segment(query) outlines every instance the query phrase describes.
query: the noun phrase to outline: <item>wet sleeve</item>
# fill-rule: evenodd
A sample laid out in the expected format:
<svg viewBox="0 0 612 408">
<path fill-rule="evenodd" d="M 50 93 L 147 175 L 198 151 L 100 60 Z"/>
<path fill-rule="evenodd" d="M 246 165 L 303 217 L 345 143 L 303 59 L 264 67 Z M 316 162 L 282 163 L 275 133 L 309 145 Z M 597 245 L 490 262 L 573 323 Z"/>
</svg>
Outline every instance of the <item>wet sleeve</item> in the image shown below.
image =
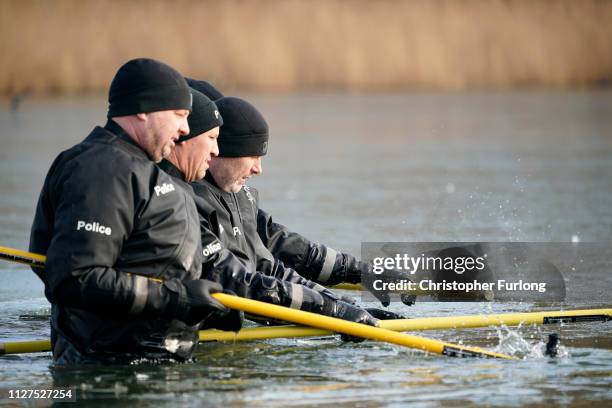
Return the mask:
<svg viewBox="0 0 612 408">
<path fill-rule="evenodd" d="M 280 259 L 284 264 L 298 272 L 302 276 L 308 279 L 324 285 L 334 285 L 342 282 L 357 283 L 361 282 L 362 263 L 350 254 L 342 253 L 324 245 L 313 242 L 299 234 L 291 231 L 283 225 L 273 221 L 271 216 L 262 209 L 258 209 L 257 218 L 258 233 L 264 245 L 268 248 L 275 258 Z"/>
<path fill-rule="evenodd" d="M 54 178 L 48 186 L 57 193 L 57 203 L 54 216 L 52 240 L 47 251 L 46 282 L 55 302 L 62 305 L 105 313 L 114 313 L 118 312 L 138 314 L 144 310 L 149 285 L 146 278 L 117 270 L 114 266 L 121 251 L 123 242 L 128 238 L 133 227 L 135 204 L 133 184 L 137 177 L 133 174 L 116 172 L 96 171 L 96 162 L 85 167 L 74 161 Z"/>
<path fill-rule="evenodd" d="M 203 259 L 202 278 L 220 283 L 224 290 L 243 297 L 292 308 L 320 313 L 328 303 L 336 299 L 334 295 L 321 286 L 297 276 L 293 280 L 284 280 L 274 276 L 269 276 L 258 271 L 252 271 L 231 252 L 222 243 L 210 228 L 210 219 L 201 216 Z"/>
<path fill-rule="evenodd" d="M 281 280 L 291 282 L 305 286 L 334 299 L 339 299 L 340 297 L 331 290 L 320 284 L 311 280 L 307 279 L 298 273 L 293 269 L 285 266 L 282 261 L 276 259 L 274 263 L 272 276 L 273 276 Z"/>
</svg>

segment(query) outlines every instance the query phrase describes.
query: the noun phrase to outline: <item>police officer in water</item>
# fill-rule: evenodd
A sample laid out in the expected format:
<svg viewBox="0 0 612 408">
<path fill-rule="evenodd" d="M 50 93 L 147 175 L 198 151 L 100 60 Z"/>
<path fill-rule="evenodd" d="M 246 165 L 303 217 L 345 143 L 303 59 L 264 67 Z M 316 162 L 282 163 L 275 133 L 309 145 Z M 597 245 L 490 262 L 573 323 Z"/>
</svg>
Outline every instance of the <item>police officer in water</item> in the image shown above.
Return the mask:
<svg viewBox="0 0 612 408">
<path fill-rule="evenodd" d="M 247 265 L 225 245 L 227 241 L 221 228 L 226 224 L 226 214 L 211 197 L 193 194 L 200 217 L 203 253 L 203 277 L 221 283 L 224 289 L 243 297 L 312 312 L 375 325 L 377 320 L 365 310 L 344 302 L 332 291 L 301 276 L 291 269 L 282 267 L 280 261 L 275 274 L 260 271 L 255 263 Z M 190 182 L 194 187 L 204 177 L 211 162 L 220 153 L 216 142 L 221 129 L 227 125 L 214 102 L 198 91 L 192 89 L 193 99 L 193 110 L 188 119 L 191 134 L 181 136 L 171 154 L 159 164 L 161 168 L 192 193 L 191 187 L 185 183 Z M 238 330 L 242 323 L 242 315 L 234 311 L 229 315 L 216 315 L 202 326 L 228 330 Z M 235 115 L 230 115 L 230 127 L 235 124 Z"/>
<path fill-rule="evenodd" d="M 286 267 L 293 269 L 306 278 L 324 285 L 333 285 L 344 282 L 351 283 L 360 283 L 369 288 L 374 278 L 389 281 L 410 280 L 410 273 L 398 270 L 386 270 L 384 276 L 373 274 L 371 265 L 358 259 L 352 255 L 312 241 L 272 220 L 271 215 L 259 207 L 258 191 L 246 184 L 249 178 L 262 173 L 262 159 L 267 153 L 269 138 L 268 124 L 256 108 L 240 98 L 226 97 L 209 82 L 187 78 L 189 85 L 215 100 L 225 121 L 218 140 L 220 154 L 211 160 L 209 171 L 203 181 L 193 184 L 196 194 L 207 198 L 223 216 L 221 224 L 227 247 L 250 267 L 281 277 Z M 386 306 L 390 300 L 389 294 L 383 291 L 373 291 L 374 295 Z M 409 305 L 414 304 L 415 296 L 402 294 L 402 303 Z"/>
<path fill-rule="evenodd" d="M 209 204 L 209 210 L 199 208 L 201 216 L 212 218 L 208 228 L 217 236 L 224 246 L 246 265 L 249 270 L 257 271 L 285 282 L 292 282 L 315 289 L 323 295 L 322 301 L 329 303 L 320 308 L 320 313 L 332 315 L 341 313 L 335 310 L 348 310 L 354 307 L 351 320 L 373 323 L 371 317 L 390 319 L 399 316 L 376 309 L 368 309 L 375 316 L 368 316 L 366 311 L 353 305 L 351 300 L 340 297 L 320 284 L 332 285 L 341 282 L 360 283 L 373 276 L 369 265 L 350 255 L 311 241 L 279 224 L 272 221 L 271 216 L 259 207 L 257 190 L 247 186 L 246 182 L 250 177 L 261 173 L 261 157 L 267 153 L 268 139 L 268 125 L 259 111 L 249 103 L 239 98 L 223 97 L 209 82 L 186 79 L 191 86 L 213 97 L 219 97 L 216 102 L 224 122 L 218 139 L 219 154 L 211 159 L 209 169 L 204 179 L 192 183 L 196 195 Z M 297 293 L 291 296 L 296 299 L 292 307 L 300 308 L 301 294 Z M 385 306 L 389 300 L 387 293 L 377 293 Z M 414 296 L 401 298 L 408 304 L 413 304 Z M 223 285 L 226 289 L 232 283 L 223 281 Z M 403 274 L 401 278 L 408 279 L 407 274 Z M 392 271 L 392 276 L 400 273 Z M 300 286 L 293 291 L 301 291 Z"/>
<path fill-rule="evenodd" d="M 192 107 L 192 94 L 182 75 L 166 64 L 150 59 L 134 59 L 120 67 L 110 86 L 108 120 L 104 127 L 96 127 L 82 142 L 63 152 L 55 159 L 46 177 L 39 199 L 31 232 L 30 251 L 47 254 L 46 269 L 33 269 L 45 284 L 45 295 L 52 305 L 51 336 L 54 361 L 58 364 L 85 363 L 129 363 L 143 358 L 182 361 L 191 359 L 198 340 L 197 325 L 208 316 L 228 312 L 210 293 L 223 289 L 219 284 L 201 278 L 202 253 L 198 214 L 190 193 L 155 164 L 169 155 L 176 141 L 189 133 L 187 118 Z"/>
</svg>

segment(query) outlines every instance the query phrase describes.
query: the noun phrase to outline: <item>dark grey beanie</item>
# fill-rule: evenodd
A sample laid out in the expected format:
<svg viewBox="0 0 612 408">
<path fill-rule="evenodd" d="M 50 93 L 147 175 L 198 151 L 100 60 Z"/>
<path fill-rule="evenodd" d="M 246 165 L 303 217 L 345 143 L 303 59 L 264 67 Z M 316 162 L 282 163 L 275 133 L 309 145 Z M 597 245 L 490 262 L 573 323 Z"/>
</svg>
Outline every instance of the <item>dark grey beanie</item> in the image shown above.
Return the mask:
<svg viewBox="0 0 612 408">
<path fill-rule="evenodd" d="M 202 93 L 192 88 L 191 91 L 193 98 L 193 102 L 192 111 L 188 117 L 188 124 L 191 132 L 186 136 L 182 136 L 177 140 L 180 142 L 193 138 L 214 128 L 223 125 L 223 119 L 215 103 Z"/>
<path fill-rule="evenodd" d="M 224 95 L 215 87 L 211 83 L 207 81 L 201 80 L 196 80 L 191 78 L 185 77 L 187 82 L 190 87 L 202 93 L 208 97 L 212 100 L 216 100 L 222 98 Z"/>
<path fill-rule="evenodd" d="M 191 110 L 192 98 L 190 90 L 185 80 L 181 74 L 167 64 L 152 59 L 141 58 L 128 61 L 118 70 L 111 84 L 109 92 L 109 105 L 108 118 L 135 114 L 168 110 L 184 109 Z"/>
<path fill-rule="evenodd" d="M 217 100 L 216 103 L 224 121 L 224 125 L 221 127 L 218 141 L 219 149 L 219 157 L 231 157 L 262 156 L 267 153 L 269 135 L 267 123 L 261 114 L 253 105 L 242 99 L 235 97 L 224 97 Z"/>
</svg>

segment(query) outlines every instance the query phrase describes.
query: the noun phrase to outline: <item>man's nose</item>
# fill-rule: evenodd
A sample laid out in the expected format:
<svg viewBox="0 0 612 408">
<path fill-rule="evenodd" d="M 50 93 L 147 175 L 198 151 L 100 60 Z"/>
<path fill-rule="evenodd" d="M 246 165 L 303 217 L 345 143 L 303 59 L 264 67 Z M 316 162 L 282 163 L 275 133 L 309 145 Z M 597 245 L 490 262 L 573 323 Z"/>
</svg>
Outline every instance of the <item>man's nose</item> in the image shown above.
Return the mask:
<svg viewBox="0 0 612 408">
<path fill-rule="evenodd" d="M 179 134 L 182 136 L 188 135 L 190 131 L 190 130 L 186 116 L 185 118 L 183 118 L 181 122 L 181 126 L 179 128 Z"/>
<path fill-rule="evenodd" d="M 211 150 L 211 157 L 216 157 L 219 155 L 219 151 L 217 139 L 215 139 L 213 145 L 213 146 Z"/>
<path fill-rule="evenodd" d="M 263 171 L 261 157 L 257 157 L 252 168 L 252 172 L 255 174 L 259 175 L 262 174 Z"/>
</svg>

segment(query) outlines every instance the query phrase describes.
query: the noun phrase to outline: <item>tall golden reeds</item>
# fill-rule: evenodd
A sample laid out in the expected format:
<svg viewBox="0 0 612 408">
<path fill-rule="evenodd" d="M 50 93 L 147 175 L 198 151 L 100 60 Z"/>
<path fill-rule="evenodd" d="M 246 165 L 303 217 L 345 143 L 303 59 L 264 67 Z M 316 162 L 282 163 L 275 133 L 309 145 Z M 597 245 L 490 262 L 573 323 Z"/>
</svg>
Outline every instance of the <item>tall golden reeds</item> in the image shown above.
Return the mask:
<svg viewBox="0 0 612 408">
<path fill-rule="evenodd" d="M 277 90 L 324 88 L 381 89 L 418 88 L 462 89 L 475 87 L 502 88 L 529 86 L 555 87 L 608 85 L 612 79 L 612 0 L 453 0 L 406 1 L 278 0 L 175 1 L 67 0 L 0 0 L 0 94 L 11 94 L 27 91 L 38 93 L 82 93 L 105 90 L 118 66 L 132 57 L 147 56 L 164 60 L 187 75 L 209 79 L 226 88 Z"/>
</svg>

